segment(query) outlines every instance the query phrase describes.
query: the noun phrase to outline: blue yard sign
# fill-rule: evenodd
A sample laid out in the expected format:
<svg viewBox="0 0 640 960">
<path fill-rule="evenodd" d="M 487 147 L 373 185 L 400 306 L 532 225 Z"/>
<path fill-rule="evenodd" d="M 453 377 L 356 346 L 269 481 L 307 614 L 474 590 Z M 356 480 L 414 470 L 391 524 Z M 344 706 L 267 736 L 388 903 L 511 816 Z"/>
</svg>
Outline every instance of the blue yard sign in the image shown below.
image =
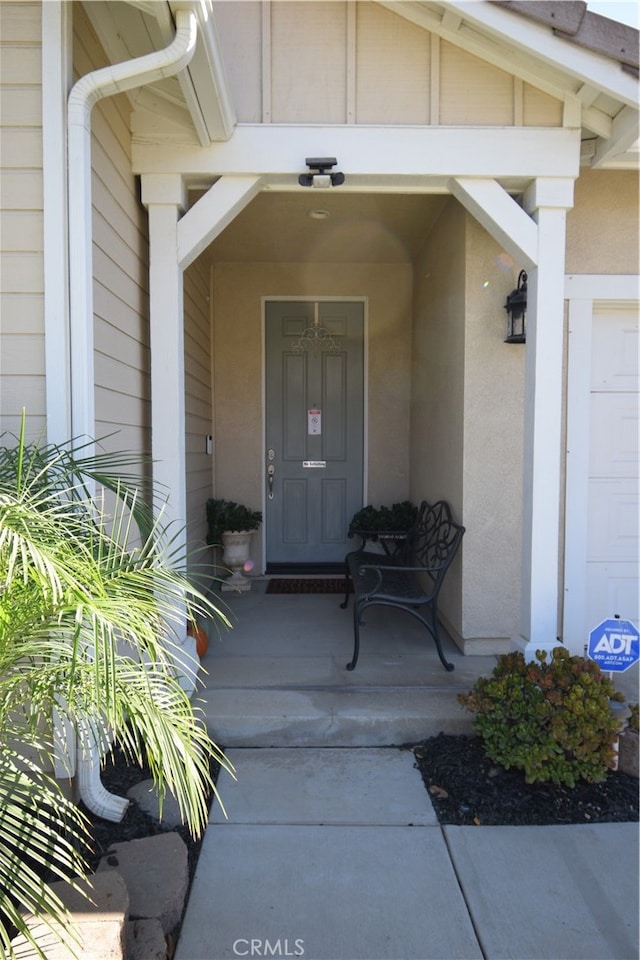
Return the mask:
<svg viewBox="0 0 640 960">
<path fill-rule="evenodd" d="M 588 657 L 598 663 L 603 671 L 622 672 L 634 665 L 640 658 L 640 638 L 637 627 L 630 621 L 618 619 L 609 619 L 600 623 L 589 635 Z"/>
</svg>

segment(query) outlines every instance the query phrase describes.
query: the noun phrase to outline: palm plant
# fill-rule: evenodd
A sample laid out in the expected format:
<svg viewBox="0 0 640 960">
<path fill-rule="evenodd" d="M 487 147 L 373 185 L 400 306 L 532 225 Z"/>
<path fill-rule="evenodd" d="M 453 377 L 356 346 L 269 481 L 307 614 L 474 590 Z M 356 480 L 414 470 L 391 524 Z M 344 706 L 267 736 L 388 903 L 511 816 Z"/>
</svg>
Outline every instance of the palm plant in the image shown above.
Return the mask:
<svg viewBox="0 0 640 960">
<path fill-rule="evenodd" d="M 20 435 L 0 449 L 0 957 L 14 957 L 13 936 L 18 931 L 41 957 L 45 956 L 30 932 L 24 912 L 32 912 L 68 944 L 73 935 L 69 917 L 47 882 L 63 878 L 86 890 L 83 851 L 89 841 L 86 822 L 79 808 L 67 799 L 53 773 L 56 733 L 65 724 L 80 732 L 79 742 L 89 750 L 91 736 L 104 741 L 107 730 L 133 763 L 148 762 L 160 799 L 171 790 L 191 831 L 198 836 L 206 826 L 211 759 L 229 768 L 226 758 L 210 740 L 202 720 L 178 680 L 174 653 L 184 634 L 185 619 L 211 619 L 229 624 L 221 611 L 187 580 L 170 534 L 139 496 L 140 480 L 121 471 L 136 466 L 130 455 L 83 454 L 75 447 L 26 445 L 23 428 Z M 95 483 L 113 492 L 110 514 L 92 492 Z M 51 720 L 55 708 L 60 723 Z"/>
</svg>

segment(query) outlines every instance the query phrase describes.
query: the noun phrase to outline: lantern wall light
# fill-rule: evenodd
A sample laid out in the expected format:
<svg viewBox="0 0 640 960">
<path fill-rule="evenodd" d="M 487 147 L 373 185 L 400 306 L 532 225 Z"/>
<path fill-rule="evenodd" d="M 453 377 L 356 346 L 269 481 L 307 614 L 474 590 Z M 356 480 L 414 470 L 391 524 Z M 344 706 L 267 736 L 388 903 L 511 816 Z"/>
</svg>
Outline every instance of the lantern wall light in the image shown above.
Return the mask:
<svg viewBox="0 0 640 960">
<path fill-rule="evenodd" d="M 505 307 L 508 316 L 507 323 L 507 334 L 504 343 L 526 343 L 527 276 L 526 270 L 521 270 L 518 279 L 517 288 L 508 295 Z"/>
</svg>

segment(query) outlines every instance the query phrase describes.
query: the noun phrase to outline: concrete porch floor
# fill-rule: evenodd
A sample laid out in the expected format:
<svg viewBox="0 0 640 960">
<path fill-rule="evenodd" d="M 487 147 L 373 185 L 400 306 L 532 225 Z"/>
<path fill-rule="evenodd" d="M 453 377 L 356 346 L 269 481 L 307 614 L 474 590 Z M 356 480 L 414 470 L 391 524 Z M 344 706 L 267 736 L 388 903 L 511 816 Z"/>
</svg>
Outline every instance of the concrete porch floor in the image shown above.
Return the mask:
<svg viewBox="0 0 640 960">
<path fill-rule="evenodd" d="M 209 623 L 210 644 L 202 663 L 203 688 L 195 695 L 205 713 L 212 738 L 226 747 L 345 746 L 389 746 L 415 741 L 440 733 L 471 733 L 473 717 L 457 702 L 457 694 L 469 691 L 478 677 L 490 674 L 496 664 L 496 656 L 464 656 L 442 630 L 444 653 L 455 669 L 448 673 L 441 665 L 433 641 L 422 626 L 408 614 L 384 608 L 369 608 L 361 634 L 360 658 L 354 672 L 345 670 L 353 649 L 353 600 L 345 611 L 339 608 L 343 595 L 266 595 L 267 578 L 254 578 L 249 593 L 220 593 L 218 583 L 214 592 L 216 602 L 233 623 L 230 630 Z M 638 664 L 626 672 L 613 675 L 614 684 L 631 702 L 638 702 Z"/>
<path fill-rule="evenodd" d="M 456 668 L 448 673 L 440 662 L 434 644 L 424 628 L 408 614 L 383 608 L 368 609 L 366 625 L 361 628 L 360 659 L 354 671 L 345 670 L 353 648 L 352 601 L 346 610 L 340 609 L 342 595 L 266 595 L 266 579 L 254 579 L 251 592 L 214 594 L 234 625 L 229 631 L 209 627 L 210 645 L 202 663 L 205 688 L 196 695 L 204 709 L 212 738 L 226 747 L 307 746 L 384 746 L 422 739 L 442 731 L 450 733 L 471 732 L 472 717 L 457 702 L 458 693 L 468 691 L 479 676 L 490 673 L 497 659 L 492 656 L 464 656 L 443 632 L 444 655 Z"/>
</svg>

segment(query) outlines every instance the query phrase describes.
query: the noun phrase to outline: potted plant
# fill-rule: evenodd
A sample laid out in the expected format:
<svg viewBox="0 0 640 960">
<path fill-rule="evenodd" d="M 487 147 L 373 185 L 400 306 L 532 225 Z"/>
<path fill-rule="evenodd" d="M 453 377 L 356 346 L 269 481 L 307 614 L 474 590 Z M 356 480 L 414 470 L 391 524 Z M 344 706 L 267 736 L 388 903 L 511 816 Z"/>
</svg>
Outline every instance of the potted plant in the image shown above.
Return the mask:
<svg viewBox="0 0 640 960">
<path fill-rule="evenodd" d="M 409 501 L 404 501 L 399 503 L 394 503 L 390 508 L 384 505 L 377 509 L 370 505 L 358 511 L 353 517 L 350 524 L 350 531 L 369 534 L 392 533 L 401 533 L 408 532 L 415 523 L 417 515 L 417 507 Z"/>
<path fill-rule="evenodd" d="M 223 561 L 232 571 L 232 576 L 222 583 L 221 590 L 247 592 L 251 587 L 250 581 L 242 575 L 242 570 L 247 568 L 249 557 L 251 536 L 259 527 L 262 521 L 262 513 L 235 502 L 219 498 L 210 498 L 206 505 L 207 525 L 207 543 L 211 545 L 223 544 Z"/>
</svg>

